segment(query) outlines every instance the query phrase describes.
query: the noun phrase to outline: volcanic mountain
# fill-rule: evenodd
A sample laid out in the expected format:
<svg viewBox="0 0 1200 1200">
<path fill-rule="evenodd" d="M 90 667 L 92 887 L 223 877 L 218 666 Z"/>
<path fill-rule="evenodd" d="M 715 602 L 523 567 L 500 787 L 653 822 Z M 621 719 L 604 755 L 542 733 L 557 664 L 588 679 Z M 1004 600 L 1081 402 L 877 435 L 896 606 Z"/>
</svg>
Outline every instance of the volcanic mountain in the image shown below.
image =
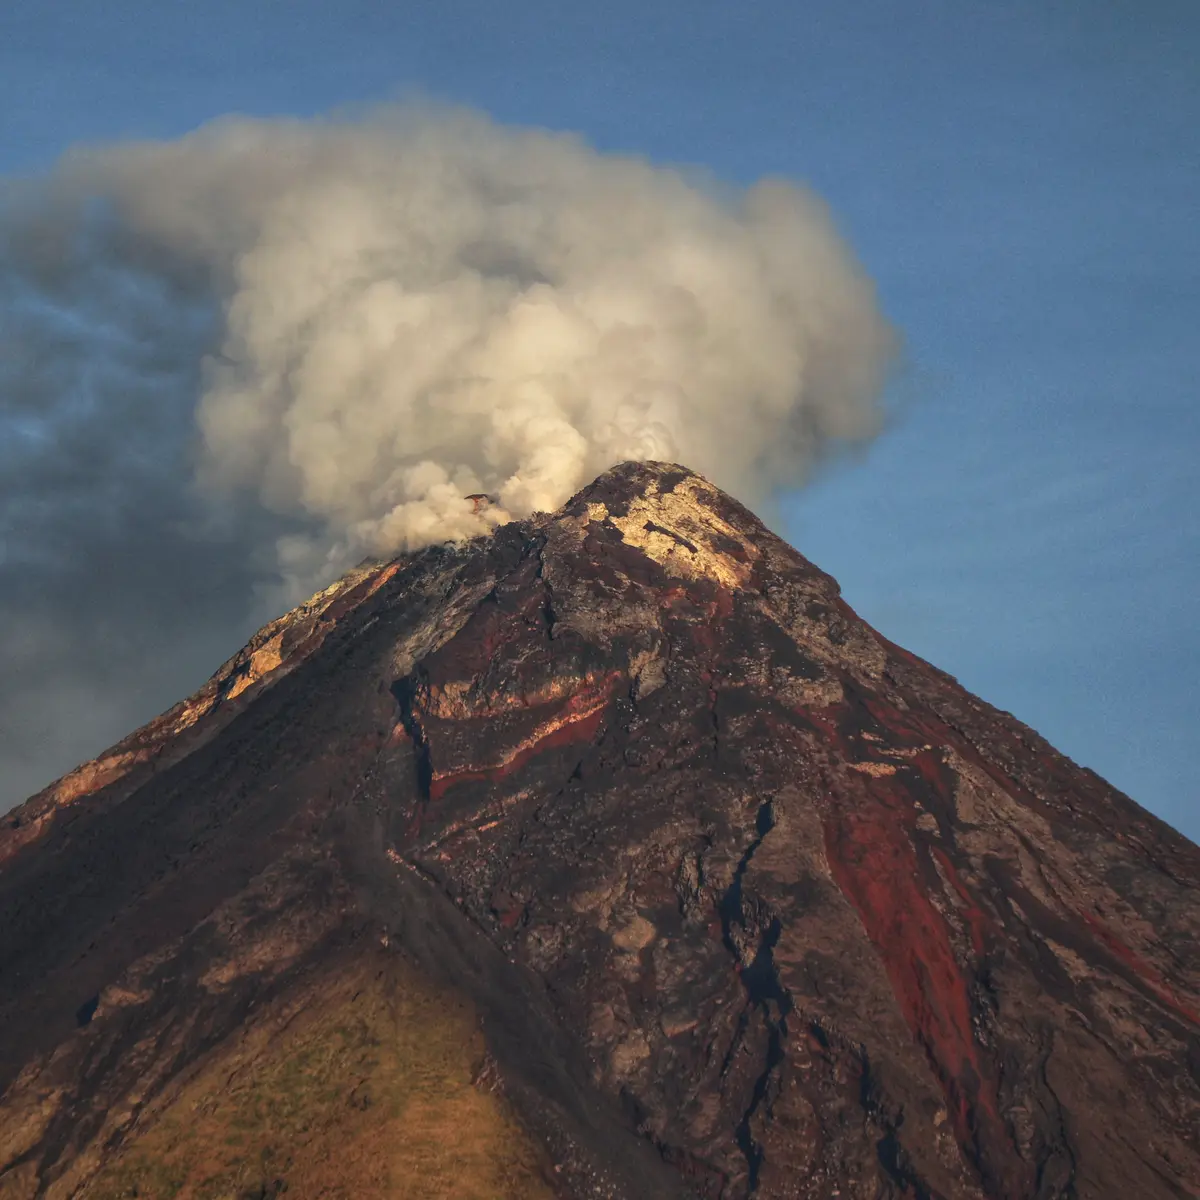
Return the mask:
<svg viewBox="0 0 1200 1200">
<path fill-rule="evenodd" d="M 931 1198 L 1179 1198 L 1200 1194 L 1200 850 L 1025 727 L 876 633 L 842 601 L 836 584 L 705 479 L 670 464 L 625 464 L 601 476 L 557 513 L 503 526 L 488 537 L 365 565 L 262 631 L 198 693 L 7 816 L 0 844 L 0 1196 L 295 1197 Z"/>
</svg>

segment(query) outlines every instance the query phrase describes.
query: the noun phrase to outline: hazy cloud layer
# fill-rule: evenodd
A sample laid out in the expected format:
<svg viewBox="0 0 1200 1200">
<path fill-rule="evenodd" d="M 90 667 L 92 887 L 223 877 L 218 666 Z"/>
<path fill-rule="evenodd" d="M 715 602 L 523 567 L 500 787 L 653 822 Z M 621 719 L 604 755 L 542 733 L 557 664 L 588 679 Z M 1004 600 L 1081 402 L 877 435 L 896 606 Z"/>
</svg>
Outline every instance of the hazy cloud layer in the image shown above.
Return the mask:
<svg viewBox="0 0 1200 1200">
<path fill-rule="evenodd" d="M 0 205 L 0 808 L 91 754 L 195 685 L 261 620 L 361 557 L 479 533 L 506 517 L 555 507 L 606 466 L 626 458 L 676 458 L 757 506 L 778 486 L 798 484 L 830 442 L 871 437 L 894 341 L 867 281 L 812 194 L 778 181 L 737 192 L 635 159 L 599 154 L 574 137 L 498 126 L 475 113 L 403 108 L 348 122 L 220 121 L 176 142 L 86 148 L 69 153 L 48 177 L 6 183 Z M 500 507 L 476 515 L 462 497 L 480 490 L 500 496 Z"/>
</svg>

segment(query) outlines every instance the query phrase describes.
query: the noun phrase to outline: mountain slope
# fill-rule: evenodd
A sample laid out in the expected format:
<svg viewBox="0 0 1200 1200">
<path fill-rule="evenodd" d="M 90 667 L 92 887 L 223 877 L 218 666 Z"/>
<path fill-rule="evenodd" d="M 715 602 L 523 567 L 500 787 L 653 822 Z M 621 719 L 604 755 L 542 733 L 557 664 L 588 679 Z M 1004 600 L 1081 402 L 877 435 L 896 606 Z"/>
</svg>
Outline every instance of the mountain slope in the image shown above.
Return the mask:
<svg viewBox="0 0 1200 1200">
<path fill-rule="evenodd" d="M 869 628 L 839 599 L 837 585 L 706 481 L 670 464 L 627 464 L 605 474 L 558 513 L 361 571 L 263 632 L 197 696 L 11 815 L 0 860 L 0 1195 L 462 1195 L 861 1197 L 1185 1197 L 1200 1189 L 1200 851 L 1104 782 Z"/>
</svg>

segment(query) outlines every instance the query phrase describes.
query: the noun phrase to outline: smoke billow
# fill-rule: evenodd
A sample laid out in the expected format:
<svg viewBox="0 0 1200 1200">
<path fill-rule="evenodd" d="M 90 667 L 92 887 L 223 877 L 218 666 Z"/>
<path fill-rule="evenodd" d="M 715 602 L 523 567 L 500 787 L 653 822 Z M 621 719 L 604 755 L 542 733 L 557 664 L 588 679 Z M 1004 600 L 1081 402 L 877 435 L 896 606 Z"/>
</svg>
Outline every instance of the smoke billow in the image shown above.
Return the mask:
<svg viewBox="0 0 1200 1200">
<path fill-rule="evenodd" d="M 779 181 L 737 192 L 635 159 L 597 153 L 576 137 L 499 126 L 477 114 L 409 107 L 353 121 L 220 121 L 178 141 L 75 149 L 46 177 L 8 182 L 0 196 L 0 673 L 0 767 L 18 781 L 0 795 L 9 802 L 195 684 L 257 619 L 249 598 L 294 599 L 359 558 L 477 534 L 508 518 L 554 508 L 606 466 L 631 457 L 681 460 L 754 505 L 778 487 L 799 483 L 829 444 L 872 436 L 894 337 L 877 310 L 873 289 L 811 193 Z M 501 503 L 476 514 L 465 494 L 494 493 Z"/>
</svg>

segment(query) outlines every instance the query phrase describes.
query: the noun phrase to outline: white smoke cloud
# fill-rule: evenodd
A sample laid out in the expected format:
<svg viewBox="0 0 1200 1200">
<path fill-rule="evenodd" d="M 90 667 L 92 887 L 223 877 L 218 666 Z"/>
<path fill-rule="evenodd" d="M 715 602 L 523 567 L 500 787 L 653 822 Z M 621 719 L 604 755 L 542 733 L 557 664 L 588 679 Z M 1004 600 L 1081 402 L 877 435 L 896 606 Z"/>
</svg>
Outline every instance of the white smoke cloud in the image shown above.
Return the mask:
<svg viewBox="0 0 1200 1200">
<path fill-rule="evenodd" d="M 221 120 L 177 141 L 75 149 L 48 176 L 7 184 L 0 201 L 0 423 L 5 566 L 29 579 L 34 563 L 53 559 L 55 588 L 71 578 L 70 546 L 101 523 L 115 560 L 138 552 L 121 530 L 145 529 L 147 505 L 170 515 L 151 543 L 221 545 L 245 577 L 281 579 L 294 597 L 359 558 L 477 534 L 510 517 L 554 508 L 605 467 L 632 457 L 683 461 L 755 506 L 779 486 L 799 483 L 830 442 L 870 437 L 878 428 L 878 395 L 895 343 L 868 280 L 810 192 L 771 180 L 737 193 L 637 159 L 597 153 L 577 137 L 499 126 L 478 113 L 411 107 L 343 121 Z M 465 494 L 497 494 L 500 504 L 476 514 Z"/>
</svg>

